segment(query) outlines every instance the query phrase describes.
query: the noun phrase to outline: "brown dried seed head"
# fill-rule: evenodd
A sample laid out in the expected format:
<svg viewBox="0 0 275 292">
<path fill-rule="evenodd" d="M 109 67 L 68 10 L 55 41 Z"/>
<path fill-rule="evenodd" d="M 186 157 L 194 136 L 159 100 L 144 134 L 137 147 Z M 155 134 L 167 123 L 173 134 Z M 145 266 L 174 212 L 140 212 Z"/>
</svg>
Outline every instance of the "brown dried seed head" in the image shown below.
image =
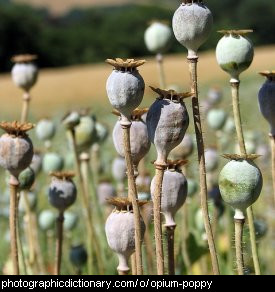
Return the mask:
<svg viewBox="0 0 275 292">
<path fill-rule="evenodd" d="M 75 175 L 75 173 L 71 171 L 63 171 L 61 172 L 52 172 L 51 171 L 50 176 L 63 180 L 71 180 Z"/>
<path fill-rule="evenodd" d="M 242 30 L 220 30 L 217 32 L 225 35 L 241 36 L 245 35 L 246 34 L 251 33 L 254 31 L 251 29 L 246 29 Z"/>
<path fill-rule="evenodd" d="M 263 71 L 259 72 L 259 74 L 267 78 L 267 79 L 274 80 L 275 80 L 275 70 L 270 71 L 266 70 L 267 71 Z"/>
<path fill-rule="evenodd" d="M 21 136 L 27 135 L 26 132 L 32 129 L 35 125 L 31 123 L 21 123 L 17 121 L 9 122 L 2 121 L 4 122 L 0 122 L 0 128 L 1 128 L 10 135 Z"/>
<path fill-rule="evenodd" d="M 179 102 L 186 98 L 193 96 L 193 93 L 189 92 L 182 93 L 178 93 L 174 90 L 164 90 L 159 88 L 155 88 L 151 86 L 149 86 L 153 91 L 159 94 L 159 99 L 169 99 L 173 101 L 177 101 Z"/>
<path fill-rule="evenodd" d="M 252 154 L 241 154 L 243 155 L 235 154 L 223 154 L 222 157 L 229 160 L 252 160 L 252 161 L 260 157 L 262 155 Z"/>
<path fill-rule="evenodd" d="M 115 198 L 110 198 L 106 200 L 108 204 L 115 206 L 118 210 L 132 210 L 132 202 L 127 198 L 117 197 Z M 138 201 L 138 205 L 141 206 L 145 205 L 148 202 L 146 201 Z"/>
<path fill-rule="evenodd" d="M 131 120 L 136 120 L 134 121 L 141 120 L 142 115 L 143 115 L 148 112 L 149 108 L 138 108 L 134 110 L 131 115 Z M 113 109 L 112 111 L 112 115 L 113 114 L 120 117 L 121 115 L 121 113 L 115 109 Z"/>
<path fill-rule="evenodd" d="M 187 160 L 181 159 L 183 160 L 173 160 L 175 161 L 169 160 L 167 162 L 167 169 L 172 169 L 176 170 L 180 168 L 182 166 L 187 164 L 188 162 L 188 160 Z"/>
<path fill-rule="evenodd" d="M 106 59 L 106 61 L 105 62 L 111 65 L 117 69 L 131 69 L 136 68 L 142 65 L 147 62 L 145 60 L 141 60 L 129 59 L 124 60 L 120 58 L 116 58 L 114 59 Z"/>
<path fill-rule="evenodd" d="M 11 58 L 11 61 L 15 63 L 28 63 L 38 59 L 38 56 L 37 55 L 27 54 L 23 54 L 19 55 L 16 55 Z"/>
</svg>

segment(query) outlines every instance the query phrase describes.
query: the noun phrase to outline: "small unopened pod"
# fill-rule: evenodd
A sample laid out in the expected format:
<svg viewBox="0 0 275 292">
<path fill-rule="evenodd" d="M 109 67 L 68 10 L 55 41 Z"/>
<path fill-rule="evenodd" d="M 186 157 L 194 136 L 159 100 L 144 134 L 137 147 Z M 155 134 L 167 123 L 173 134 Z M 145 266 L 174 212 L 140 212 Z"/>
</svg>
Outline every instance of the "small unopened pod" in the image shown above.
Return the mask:
<svg viewBox="0 0 275 292">
<path fill-rule="evenodd" d="M 102 205 L 105 205 L 107 202 L 107 200 L 116 196 L 116 191 L 114 187 L 110 181 L 106 180 L 103 180 L 105 181 L 101 181 L 97 186 L 97 190 L 96 191 L 99 203 Z"/>
<path fill-rule="evenodd" d="M 240 155 L 224 155 L 225 158 L 231 159 L 223 168 L 220 173 L 219 178 L 219 186 L 222 198 L 225 202 L 231 206 L 236 210 L 244 211 L 255 202 L 258 198 L 260 194 L 263 184 L 261 171 L 253 161 L 257 156 L 253 155 L 248 155 L 244 157 Z"/>
<path fill-rule="evenodd" d="M 264 117 L 268 122 L 270 126 L 270 134 L 275 137 L 275 71 L 271 72 L 267 71 L 265 72 L 261 72 L 260 74 L 266 77 L 266 80 L 259 90 L 258 97 L 259 107 L 261 112 Z"/>
<path fill-rule="evenodd" d="M 54 122 L 47 118 L 43 118 L 45 119 L 41 119 L 37 124 L 35 130 L 36 135 L 39 140 L 44 141 L 50 140 L 54 137 L 56 129 Z"/>
<path fill-rule="evenodd" d="M 151 52 L 156 54 L 159 53 L 163 54 L 164 53 L 170 48 L 172 37 L 172 30 L 166 22 L 162 21 L 153 21 L 147 29 L 146 29 L 144 37 L 145 42 L 147 49 Z"/>
<path fill-rule="evenodd" d="M 52 180 L 49 189 L 49 201 L 52 206 L 56 208 L 61 212 L 63 212 L 75 202 L 77 194 L 77 190 L 72 178 L 75 174 L 68 172 L 53 172 L 52 174 L 51 172 Z"/>
<path fill-rule="evenodd" d="M 75 134 L 77 147 L 82 151 L 82 150 L 86 150 L 90 148 L 96 137 L 96 132 L 95 123 L 94 119 L 90 116 L 89 115 L 85 115 L 80 118 L 80 122 L 75 128 Z"/>
<path fill-rule="evenodd" d="M 210 88 L 207 94 L 208 101 L 213 105 L 215 105 L 219 104 L 222 100 L 223 96 L 223 94 L 222 90 L 218 87 L 214 87 Z"/>
<path fill-rule="evenodd" d="M 188 57 L 196 57 L 198 49 L 208 38 L 212 29 L 213 21 L 213 17 L 211 12 L 204 3 L 200 0 L 195 0 L 191 1 L 187 0 L 184 0 L 178 9 L 175 11 L 172 22 L 174 34 L 179 43 L 188 49 Z"/>
<path fill-rule="evenodd" d="M 40 171 L 42 167 L 42 156 L 40 152 L 35 150 L 33 156 L 30 166 L 36 175 L 37 174 L 40 172 Z"/>
<path fill-rule="evenodd" d="M 216 131 L 221 130 L 224 125 L 226 121 L 227 115 L 225 111 L 221 109 L 211 109 L 207 114 L 207 122 L 210 128 Z"/>
<path fill-rule="evenodd" d="M 167 91 L 150 87 L 154 92 L 158 93 L 159 97 L 156 100 L 151 106 L 148 112 L 146 121 L 147 125 L 148 133 L 150 141 L 155 145 L 157 152 L 157 159 L 155 163 L 156 164 L 164 165 L 171 150 L 175 148 L 183 140 L 184 136 L 189 124 L 189 116 L 184 102 L 183 101 L 184 98 L 191 96 L 191 93 L 177 93 L 173 90 Z"/>
<path fill-rule="evenodd" d="M 211 172 L 215 170 L 218 166 L 219 160 L 219 155 L 216 149 L 212 148 L 206 148 L 205 151 L 205 160 L 206 170 L 207 172 Z"/>
<path fill-rule="evenodd" d="M 98 143 L 103 143 L 107 138 L 109 133 L 108 132 L 108 128 L 104 125 L 102 123 L 96 122 L 95 125 L 95 142 Z"/>
<path fill-rule="evenodd" d="M 19 182 L 19 189 L 22 190 L 27 190 L 31 189 L 32 185 L 34 184 L 35 178 L 35 174 L 32 168 L 30 167 L 28 167 L 20 173 L 18 178 Z"/>
<path fill-rule="evenodd" d="M 35 55 L 29 55 L 25 54 L 27 55 L 18 55 L 13 57 L 12 60 L 15 64 L 12 69 L 11 73 L 12 75 L 12 79 L 16 86 L 17 86 L 25 90 L 25 91 L 29 91 L 34 84 L 36 83 L 38 75 L 38 70 L 37 66 L 33 63 L 37 58 L 37 56 Z"/>
<path fill-rule="evenodd" d="M 56 221 L 56 216 L 53 210 L 44 210 L 40 212 L 38 219 L 38 223 L 41 230 L 46 231 L 53 229 Z"/>
<path fill-rule="evenodd" d="M 149 152 L 151 144 L 149 138 L 146 124 L 142 116 L 149 110 L 147 109 L 135 109 L 131 115 L 131 122 L 132 122 L 130 130 L 130 141 L 131 153 L 133 164 L 136 168 L 143 157 Z M 114 127 L 113 132 L 113 142 L 116 150 L 120 156 L 125 157 L 124 153 L 123 134 L 123 130 L 120 123 L 120 120 L 118 120 Z"/>
<path fill-rule="evenodd" d="M 226 121 L 222 129 L 223 132 L 227 134 L 231 134 L 235 133 L 236 130 L 235 125 L 234 119 L 231 117 L 227 117 Z"/>
<path fill-rule="evenodd" d="M 105 226 L 105 231 L 109 247 L 117 254 L 119 262 L 117 269 L 121 274 L 126 274 L 130 271 L 128 264 L 129 257 L 134 253 L 135 249 L 135 232 L 134 215 L 132 209 L 132 204 L 128 199 L 120 198 L 109 200 L 109 202 L 116 207 L 111 214 L 107 218 Z M 142 218 L 140 216 L 141 230 L 141 236 L 143 240 L 145 229 L 145 225 Z"/>
<path fill-rule="evenodd" d="M 48 152 L 50 153 L 46 153 L 43 157 L 42 166 L 43 171 L 48 174 L 48 173 L 56 171 L 61 171 L 64 165 L 64 159 L 58 154 L 54 152 Z"/>
<path fill-rule="evenodd" d="M 33 124 L 25 123 L 22 124 L 15 121 L 11 123 L 5 122 L 1 122 L 0 126 L 6 133 L 0 137 L 0 165 L 5 169 L 9 171 L 11 175 L 17 179 L 19 174 L 26 168 L 30 165 L 33 155 L 33 146 L 32 142 L 28 136 L 26 132 L 33 128 Z"/>
<path fill-rule="evenodd" d="M 74 129 L 80 122 L 80 114 L 76 111 L 73 111 L 69 112 L 63 117 L 62 122 L 64 126 L 68 129 Z"/>
<path fill-rule="evenodd" d="M 189 178 L 187 179 L 188 185 L 188 189 L 187 196 L 190 197 L 194 196 L 194 194 L 198 191 L 199 187 L 198 186 L 198 182 L 191 178 Z"/>
<path fill-rule="evenodd" d="M 88 258 L 87 252 L 85 248 L 82 244 L 80 244 L 78 245 L 72 246 L 70 250 L 70 260 L 71 262 L 75 267 L 79 268 L 83 267 L 86 263 Z"/>
<path fill-rule="evenodd" d="M 183 139 L 179 145 L 172 150 L 170 154 L 173 159 L 176 160 L 181 159 L 185 159 L 192 154 L 194 147 L 194 142 L 192 136 L 186 133 Z"/>
<path fill-rule="evenodd" d="M 125 117 L 129 119 L 134 109 L 136 109 L 140 104 L 143 98 L 144 93 L 145 85 L 144 81 L 137 68 L 145 63 L 145 60 L 137 60 L 131 59 L 123 60 L 119 58 L 114 59 L 107 59 L 106 62 L 114 67 L 114 69 L 111 74 L 108 78 L 106 85 L 107 94 L 110 102 L 113 107 L 117 110 Z"/>
<path fill-rule="evenodd" d="M 115 180 L 119 182 L 123 182 L 123 181 L 126 177 L 126 166 L 125 159 L 123 157 L 119 156 L 115 158 L 112 163 L 112 174 Z"/>
<path fill-rule="evenodd" d="M 168 161 L 168 170 L 165 170 L 162 184 L 161 203 L 161 211 L 164 215 L 165 219 L 165 226 L 171 227 L 176 226 L 175 219 L 176 212 L 182 207 L 186 199 L 187 195 L 188 188 L 187 181 L 185 177 L 180 170 L 180 167 L 184 161 Z M 151 184 L 151 193 L 154 197 L 155 187 L 155 177 L 154 177 Z"/>
<path fill-rule="evenodd" d="M 216 50 L 216 58 L 219 65 L 222 69 L 230 75 L 233 81 L 239 81 L 239 75 L 248 68 L 251 64 L 254 56 L 254 52 L 253 45 L 249 39 L 245 35 L 250 32 L 253 32 L 250 30 L 225 30 L 220 32 L 224 34 L 224 35 L 220 40 L 217 45 Z"/>
<path fill-rule="evenodd" d="M 77 225 L 79 217 L 78 216 L 75 212 L 67 211 L 64 214 L 64 229 L 67 231 L 72 231 Z"/>
</svg>

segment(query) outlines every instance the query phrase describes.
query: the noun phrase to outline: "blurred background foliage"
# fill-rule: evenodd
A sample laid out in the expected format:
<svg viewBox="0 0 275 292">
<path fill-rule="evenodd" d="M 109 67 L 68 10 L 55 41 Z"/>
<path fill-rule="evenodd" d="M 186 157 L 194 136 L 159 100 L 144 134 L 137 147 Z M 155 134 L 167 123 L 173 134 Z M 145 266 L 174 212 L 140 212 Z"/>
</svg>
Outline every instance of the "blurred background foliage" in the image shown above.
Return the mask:
<svg viewBox="0 0 275 292">
<path fill-rule="evenodd" d="M 8 71 L 11 67 L 10 56 L 19 53 L 35 53 L 39 55 L 39 67 L 56 67 L 95 62 L 99 62 L 109 57 L 119 56 L 123 57 L 140 56 L 148 55 L 143 39 L 145 29 L 149 21 L 153 19 L 171 19 L 174 11 L 179 4 L 179 0 L 167 1 L 148 1 L 149 4 L 128 4 L 110 7 L 94 7 L 88 8 L 74 9 L 63 15 L 52 15 L 48 10 L 21 4 L 17 4 L 8 0 L 0 0 L 0 37 L 1 41 L 0 50 L 0 71 Z M 210 39 L 202 49 L 211 49 L 215 47 L 219 36 L 215 31 L 222 29 L 237 28 L 241 29 L 248 28 L 254 29 L 255 33 L 251 37 L 255 45 L 263 45 L 275 43 L 274 29 L 275 25 L 275 9 L 274 0 L 222 0 L 212 0 L 207 3 L 214 16 L 214 29 Z M 175 39 L 170 52 L 182 52 L 182 48 Z"/>
</svg>

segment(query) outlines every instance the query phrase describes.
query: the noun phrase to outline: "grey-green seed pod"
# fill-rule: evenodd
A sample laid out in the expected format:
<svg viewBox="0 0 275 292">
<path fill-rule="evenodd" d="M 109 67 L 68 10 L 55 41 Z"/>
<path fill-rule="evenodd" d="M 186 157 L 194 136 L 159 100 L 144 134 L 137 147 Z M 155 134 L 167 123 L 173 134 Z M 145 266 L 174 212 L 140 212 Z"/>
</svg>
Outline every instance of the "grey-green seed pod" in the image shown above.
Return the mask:
<svg viewBox="0 0 275 292">
<path fill-rule="evenodd" d="M 56 129 L 55 124 L 49 119 L 46 118 L 41 120 L 37 123 L 35 130 L 36 135 L 39 140 L 45 141 L 50 140 L 54 137 Z"/>
<path fill-rule="evenodd" d="M 84 116 L 80 118 L 80 123 L 75 127 L 75 131 L 76 143 L 79 150 L 84 151 L 90 148 L 96 137 L 96 133 L 95 122 L 92 118 L 91 116 Z"/>
<path fill-rule="evenodd" d="M 227 117 L 226 121 L 223 127 L 222 131 L 226 133 L 227 134 L 231 134 L 235 133 L 236 130 L 235 125 L 234 119 L 231 117 Z"/>
<path fill-rule="evenodd" d="M 125 160 L 124 158 L 119 156 L 114 159 L 112 165 L 112 174 L 115 180 L 119 182 L 123 182 L 126 177 L 126 165 Z"/>
<path fill-rule="evenodd" d="M 224 125 L 225 124 L 227 115 L 224 110 L 220 109 L 211 109 L 207 114 L 207 122 L 210 128 L 216 131 L 219 130 L 221 130 Z"/>
<path fill-rule="evenodd" d="M 44 172 L 48 174 L 49 173 L 55 171 L 61 171 L 64 165 L 64 159 L 58 154 L 53 152 L 49 152 L 44 155 L 42 163 L 42 168 Z"/>
<path fill-rule="evenodd" d="M 39 226 L 43 231 L 47 231 L 54 228 L 55 223 L 56 219 L 55 213 L 51 210 L 43 210 L 39 215 L 38 220 Z"/>
<path fill-rule="evenodd" d="M 37 57 L 33 55 L 17 55 L 19 56 L 14 56 L 11 60 L 15 62 L 15 64 L 12 69 L 11 73 L 12 75 L 12 79 L 16 86 L 17 86 L 25 90 L 25 91 L 29 91 L 32 86 L 36 83 L 38 75 L 38 69 L 36 65 L 32 63 Z"/>
<path fill-rule="evenodd" d="M 111 183 L 107 181 L 102 181 L 104 182 L 99 183 L 97 187 L 96 193 L 97 193 L 98 200 L 101 205 L 105 205 L 107 203 L 107 199 L 108 199 L 112 198 L 116 196 L 116 191 L 112 184 Z"/>
<path fill-rule="evenodd" d="M 174 169 L 165 170 L 162 184 L 161 205 L 161 211 L 165 217 L 165 226 L 176 226 L 175 220 L 174 218 L 177 211 L 181 208 L 185 201 L 187 196 L 187 181 L 185 177 L 181 172 Z M 154 196 L 155 186 L 155 177 L 154 177 L 151 184 L 151 195 Z"/>
<path fill-rule="evenodd" d="M 96 135 L 95 142 L 98 143 L 102 143 L 107 139 L 108 135 L 108 131 L 107 127 L 106 127 L 102 124 L 98 122 L 96 122 L 95 125 L 95 133 L 96 131 L 95 137 Z"/>
<path fill-rule="evenodd" d="M 52 206 L 56 208 L 60 211 L 63 212 L 75 202 L 77 194 L 77 190 L 75 185 L 71 178 L 72 176 L 71 174 L 63 173 L 53 173 L 53 175 L 49 190 L 49 201 Z"/>
<path fill-rule="evenodd" d="M 19 182 L 19 189 L 22 190 L 29 190 L 32 186 L 35 180 L 35 174 L 32 168 L 28 167 L 20 173 L 18 178 Z"/>
<path fill-rule="evenodd" d="M 115 67 L 111 74 L 108 78 L 106 85 L 107 94 L 110 102 L 113 107 L 117 110 L 125 117 L 129 119 L 134 109 L 139 106 L 143 98 L 145 86 L 144 80 L 136 68 L 141 65 L 145 63 L 145 61 L 136 61 L 132 59 L 124 60 L 119 59 L 113 60 L 109 59 L 105 61 Z"/>
<path fill-rule="evenodd" d="M 27 197 L 30 210 L 34 210 L 35 206 L 36 208 L 37 200 L 37 194 L 34 192 L 26 192 Z M 21 197 L 19 203 L 19 207 L 18 205 L 19 212 L 26 212 L 27 208 L 26 209 L 26 204 L 25 200 L 21 194 Z"/>
<path fill-rule="evenodd" d="M 208 101 L 212 104 L 210 105 L 215 105 L 219 104 L 222 100 L 223 96 L 223 94 L 220 88 L 216 87 L 211 87 L 213 88 L 210 88 L 207 94 Z"/>
<path fill-rule="evenodd" d="M 134 216 L 133 212 L 128 212 L 124 210 L 123 211 L 115 210 L 108 217 L 105 226 L 105 230 L 108 243 L 109 247 L 117 254 L 119 260 L 119 264 L 117 268 L 120 271 L 127 272 L 130 270 L 128 264 L 129 257 L 134 253 L 135 249 L 135 231 Z M 145 225 L 141 217 L 141 227 L 142 239 L 145 231 Z"/>
<path fill-rule="evenodd" d="M 78 216 L 76 213 L 68 211 L 67 210 L 64 214 L 64 229 L 67 231 L 72 231 L 77 225 L 79 217 Z"/>
<path fill-rule="evenodd" d="M 183 139 L 180 144 L 171 151 L 170 156 L 174 159 L 172 160 L 185 159 L 192 154 L 194 148 L 194 144 L 192 136 L 186 133 Z"/>
<path fill-rule="evenodd" d="M 176 38 L 183 46 L 187 48 L 189 58 L 197 56 L 197 51 L 202 44 L 206 41 L 209 36 L 212 29 L 213 19 L 211 11 L 200 1 L 193 0 L 192 3 L 189 1 L 183 1 L 179 8 L 175 11 L 172 22 L 173 28 L 174 33 Z"/>
<path fill-rule="evenodd" d="M 86 250 L 82 244 L 81 245 L 73 246 L 71 247 L 70 252 L 70 260 L 72 264 L 78 268 L 80 268 L 86 264 L 88 256 Z"/>
<path fill-rule="evenodd" d="M 76 111 L 72 111 L 65 115 L 65 116 L 62 120 L 63 125 L 68 129 L 72 129 L 77 126 L 80 122 L 80 114 Z"/>
<path fill-rule="evenodd" d="M 275 137 L 275 71 L 271 71 L 273 72 L 261 72 L 261 74 L 267 78 L 263 85 L 261 87 L 259 91 L 258 96 L 259 107 L 261 112 L 264 117 L 268 122 L 270 126 L 270 134 Z"/>
<path fill-rule="evenodd" d="M 187 180 L 188 184 L 188 190 L 187 195 L 188 197 L 192 197 L 198 190 L 198 185 L 197 181 L 193 180 L 195 179 L 188 178 Z"/>
<path fill-rule="evenodd" d="M 261 172 L 255 163 L 251 160 L 246 160 L 242 159 L 240 160 L 232 160 L 227 163 L 221 171 L 219 177 L 219 186 L 222 198 L 225 202 L 231 206 L 236 210 L 245 211 L 245 209 L 252 205 L 258 198 L 260 194 L 262 187 L 262 176 Z"/>
<path fill-rule="evenodd" d="M 217 150 L 213 148 L 206 148 L 205 151 L 205 160 L 206 170 L 207 172 L 211 172 L 215 170 L 218 167 L 219 157 Z"/>
<path fill-rule="evenodd" d="M 156 100 L 151 106 L 148 112 L 146 121 L 147 125 L 148 133 L 150 141 L 155 145 L 157 152 L 157 159 L 155 163 L 161 165 L 165 164 L 168 156 L 172 149 L 174 149 L 183 140 L 184 136 L 189 124 L 189 117 L 183 98 L 190 95 L 184 94 L 179 94 L 173 91 L 166 91 L 158 89 L 151 88 L 160 95 Z"/>
<path fill-rule="evenodd" d="M 246 153 L 249 154 L 254 154 L 256 151 L 256 143 L 254 141 L 250 140 L 246 140 L 245 143 Z M 235 151 L 239 153 L 240 153 L 240 150 L 239 145 L 237 142 L 235 146 Z"/>
<path fill-rule="evenodd" d="M 171 44 L 172 35 L 172 31 L 170 27 L 166 24 L 163 22 L 158 21 L 154 21 L 146 30 L 145 33 L 144 38 L 147 49 L 151 52 L 156 53 L 154 54 L 160 53 L 162 54 L 166 52 L 169 48 Z"/>
<path fill-rule="evenodd" d="M 220 40 L 217 45 L 216 50 L 216 55 L 217 61 L 220 67 L 225 71 L 230 74 L 231 78 L 231 82 L 239 82 L 239 75 L 249 67 L 252 62 L 254 55 L 254 51 L 253 46 L 251 42 L 248 38 L 244 36 L 245 31 L 220 31 L 226 34 Z"/>
<path fill-rule="evenodd" d="M 39 173 L 42 167 L 42 157 L 40 153 L 38 152 L 34 152 L 31 164 L 30 163 L 30 168 L 32 168 L 32 169 L 36 175 Z"/>
</svg>

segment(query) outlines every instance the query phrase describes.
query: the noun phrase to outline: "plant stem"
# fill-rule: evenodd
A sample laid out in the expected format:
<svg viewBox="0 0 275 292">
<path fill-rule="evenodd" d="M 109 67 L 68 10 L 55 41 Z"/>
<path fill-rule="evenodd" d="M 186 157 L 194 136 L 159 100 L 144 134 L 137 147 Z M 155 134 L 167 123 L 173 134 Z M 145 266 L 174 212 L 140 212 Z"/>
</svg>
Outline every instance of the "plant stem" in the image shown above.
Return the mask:
<svg viewBox="0 0 275 292">
<path fill-rule="evenodd" d="M 119 275 L 128 275 L 129 273 L 129 271 L 122 271 L 118 270 Z"/>
<path fill-rule="evenodd" d="M 161 213 L 161 201 L 162 185 L 165 167 L 166 166 L 160 165 L 155 165 L 156 169 L 155 180 L 155 191 L 153 195 L 153 204 L 154 226 L 154 231 L 156 246 L 157 271 L 158 275 L 163 275 L 164 273 L 164 259 L 162 241 L 162 234 Z"/>
<path fill-rule="evenodd" d="M 165 77 L 163 65 L 163 55 L 159 53 L 156 56 L 157 65 L 159 77 L 160 88 L 163 89 L 165 89 L 166 88 Z"/>
<path fill-rule="evenodd" d="M 142 256 L 142 251 L 141 246 L 142 242 L 141 231 L 140 210 L 138 204 L 137 190 L 135 182 L 134 168 L 131 155 L 130 136 L 130 131 L 131 123 L 125 123 L 121 122 L 121 126 L 123 131 L 123 141 L 125 158 L 127 170 L 128 182 L 128 197 L 132 202 L 134 215 L 135 231 L 135 249 L 136 259 L 137 271 L 137 275 L 143 275 Z"/>
<path fill-rule="evenodd" d="M 233 111 L 237 136 L 241 155 L 245 155 L 247 154 L 245 144 L 243 132 L 242 127 L 239 99 L 239 91 L 240 81 L 235 80 L 230 82 L 231 84 L 232 95 Z M 250 240 L 252 249 L 252 254 L 255 271 L 260 272 L 260 267 L 258 255 L 256 242 L 256 238 L 254 224 L 254 218 L 253 213 L 252 206 L 249 206 L 247 209 L 248 220 L 250 236 Z"/>
<path fill-rule="evenodd" d="M 18 258 L 17 237 L 17 196 L 18 182 L 15 178 L 11 176 L 10 183 L 10 215 L 9 219 L 10 231 L 11 254 L 13 267 L 13 274 L 15 275 L 19 275 L 19 263 Z"/>
<path fill-rule="evenodd" d="M 25 92 L 23 95 L 23 102 L 21 116 L 21 123 L 23 123 L 27 121 L 28 117 L 29 110 L 29 106 L 31 98 L 30 94 L 28 93 L 30 92 Z"/>
<path fill-rule="evenodd" d="M 174 234 L 176 226 L 166 226 L 167 240 L 168 258 L 168 274 L 171 275 L 175 275 L 175 267 L 174 250 Z"/>
<path fill-rule="evenodd" d="M 189 235 L 188 224 L 188 212 L 187 203 L 186 201 L 182 208 L 182 217 L 183 215 L 182 222 L 182 227 L 181 231 L 182 235 L 182 254 L 185 266 L 186 266 L 187 273 L 188 275 L 192 275 L 192 266 L 189 255 L 188 251 L 188 247 L 187 244 Z"/>
<path fill-rule="evenodd" d="M 131 274 L 133 275 L 137 275 L 136 264 L 136 256 L 134 252 L 131 256 Z"/>
<path fill-rule="evenodd" d="M 63 233 L 63 229 L 64 215 L 63 211 L 60 211 L 56 221 L 57 227 L 56 247 L 56 260 L 55 271 L 55 275 L 60 275 L 61 262 L 62 254 L 62 249 Z"/>
<path fill-rule="evenodd" d="M 144 235 L 145 249 L 146 251 L 147 267 L 149 275 L 152 275 L 153 273 L 153 253 L 152 240 L 150 236 L 149 225 L 150 224 L 146 224 L 146 230 Z"/>
<path fill-rule="evenodd" d="M 275 205 L 275 136 L 274 136 L 270 134 L 269 137 L 270 135 L 271 146 L 272 162 L 272 173 L 273 187 L 274 203 Z"/>
<path fill-rule="evenodd" d="M 215 244 L 211 227 L 209 216 L 207 200 L 207 193 L 206 172 L 205 163 L 204 144 L 202 132 L 202 128 L 200 115 L 198 94 L 197 81 L 197 69 L 198 57 L 192 57 L 188 59 L 190 75 L 192 84 L 191 88 L 194 95 L 192 99 L 192 104 L 194 124 L 196 136 L 198 156 L 199 166 L 200 187 L 201 201 L 201 205 L 204 221 L 205 228 L 210 252 L 213 272 L 216 276 L 220 274 L 218 261 Z"/>
<path fill-rule="evenodd" d="M 243 227 L 245 220 L 246 219 L 236 219 L 236 218 L 234 219 L 235 225 L 235 239 L 236 257 L 236 261 L 237 265 L 238 275 L 243 275 L 244 273 L 244 264 L 242 246 Z"/>
</svg>

